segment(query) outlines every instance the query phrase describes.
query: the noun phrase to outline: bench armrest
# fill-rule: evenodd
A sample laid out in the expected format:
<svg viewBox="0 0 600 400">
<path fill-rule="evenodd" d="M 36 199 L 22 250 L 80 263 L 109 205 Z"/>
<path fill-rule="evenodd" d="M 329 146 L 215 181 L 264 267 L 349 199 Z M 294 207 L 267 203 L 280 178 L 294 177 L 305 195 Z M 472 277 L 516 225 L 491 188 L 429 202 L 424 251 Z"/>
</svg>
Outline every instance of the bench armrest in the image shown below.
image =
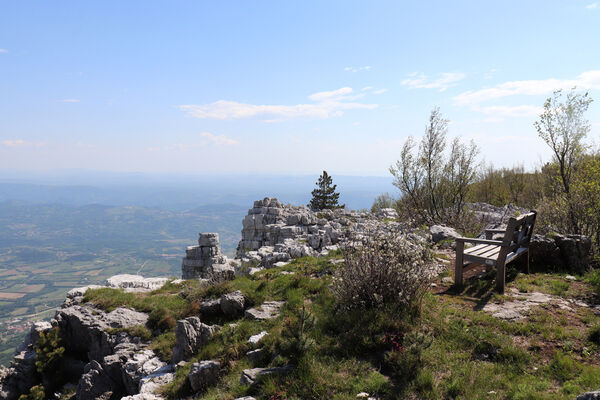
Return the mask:
<svg viewBox="0 0 600 400">
<path fill-rule="evenodd" d="M 485 236 L 487 240 L 492 239 L 494 233 L 505 233 L 506 231 L 506 229 L 485 229 Z"/>
<path fill-rule="evenodd" d="M 504 242 L 497 240 L 493 240 L 483 239 L 473 238 L 459 237 L 455 239 L 458 242 L 463 242 L 479 244 L 500 245 Z"/>
</svg>

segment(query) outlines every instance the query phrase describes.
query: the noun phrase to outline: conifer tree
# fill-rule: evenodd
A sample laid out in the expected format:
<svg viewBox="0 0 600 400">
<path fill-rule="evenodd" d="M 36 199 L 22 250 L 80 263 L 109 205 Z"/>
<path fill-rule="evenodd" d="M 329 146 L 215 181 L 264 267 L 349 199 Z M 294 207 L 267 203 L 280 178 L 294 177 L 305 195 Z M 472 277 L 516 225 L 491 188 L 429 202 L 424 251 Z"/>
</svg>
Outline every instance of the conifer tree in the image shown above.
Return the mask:
<svg viewBox="0 0 600 400">
<path fill-rule="evenodd" d="M 317 188 L 312 191 L 312 198 L 308 206 L 311 210 L 316 211 L 326 209 L 344 208 L 344 205 L 339 205 L 338 201 L 339 199 L 339 193 L 335 192 L 337 185 L 332 185 L 332 179 L 325 170 L 323 173 L 316 182 Z"/>
</svg>

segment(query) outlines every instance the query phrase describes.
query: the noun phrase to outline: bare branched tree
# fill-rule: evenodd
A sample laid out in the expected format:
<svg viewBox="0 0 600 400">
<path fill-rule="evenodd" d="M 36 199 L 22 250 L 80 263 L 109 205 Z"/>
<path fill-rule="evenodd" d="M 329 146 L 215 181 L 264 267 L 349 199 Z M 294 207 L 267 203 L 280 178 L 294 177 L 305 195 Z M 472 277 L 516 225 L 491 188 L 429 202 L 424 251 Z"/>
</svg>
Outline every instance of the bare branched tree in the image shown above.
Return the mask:
<svg viewBox="0 0 600 400">
<path fill-rule="evenodd" d="M 475 181 L 478 149 L 474 143 L 464 144 L 457 138 L 452 141 L 449 152 L 445 152 L 448 120 L 443 118 L 437 107 L 432 111 L 417 153 L 415 156 L 415 140 L 410 136 L 403 146 L 400 158 L 395 164 L 390 167 L 390 171 L 394 178 L 394 185 L 400 189 L 404 199 L 408 204 L 413 212 L 422 220 L 429 223 L 443 222 L 447 223 L 459 217 L 462 213 L 470 185 Z"/>
</svg>

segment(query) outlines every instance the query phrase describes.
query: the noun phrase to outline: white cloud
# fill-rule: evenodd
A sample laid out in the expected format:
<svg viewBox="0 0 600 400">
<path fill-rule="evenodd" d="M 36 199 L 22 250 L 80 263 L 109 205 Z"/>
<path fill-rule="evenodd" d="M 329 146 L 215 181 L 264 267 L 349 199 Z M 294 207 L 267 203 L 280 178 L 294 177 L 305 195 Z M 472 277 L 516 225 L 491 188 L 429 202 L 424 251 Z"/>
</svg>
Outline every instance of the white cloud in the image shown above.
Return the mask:
<svg viewBox="0 0 600 400">
<path fill-rule="evenodd" d="M 320 101 L 336 100 L 340 100 L 347 99 L 349 95 L 353 94 L 353 89 L 349 87 L 344 87 L 339 89 L 331 91 L 327 91 L 319 92 L 313 94 L 308 97 L 311 100 L 319 102 Z M 352 96 L 355 98 L 357 96 Z"/>
<path fill-rule="evenodd" d="M 224 135 L 216 135 L 209 132 L 201 132 L 200 135 L 203 139 L 201 141 L 194 143 L 174 144 L 163 146 L 154 146 L 146 148 L 149 151 L 186 151 L 202 147 L 209 145 L 220 146 L 231 146 L 238 145 L 239 142 Z"/>
<path fill-rule="evenodd" d="M 372 67 L 367 65 L 368 66 L 354 67 L 346 67 L 345 66 L 344 71 L 351 72 L 355 72 L 368 71 L 372 69 Z"/>
<path fill-rule="evenodd" d="M 306 117 L 311 118 L 328 118 L 342 115 L 345 110 L 356 109 L 371 109 L 376 108 L 378 104 L 364 104 L 351 101 L 364 96 L 364 94 L 353 94 L 353 89 L 349 87 L 344 87 L 336 90 L 320 92 L 310 95 L 309 98 L 314 104 L 280 105 L 257 105 L 224 100 L 220 100 L 209 104 L 201 105 L 181 105 L 177 107 L 186 112 L 188 116 L 201 119 L 221 119 L 219 120 L 249 118 L 259 116 L 273 116 L 277 118 L 266 119 L 270 122 L 275 122 L 287 119 Z"/>
<path fill-rule="evenodd" d="M 423 73 L 415 73 L 408 74 L 408 78 L 402 81 L 401 84 L 407 86 L 412 89 L 417 89 L 421 88 L 428 89 L 439 89 L 440 92 L 444 91 L 451 87 L 456 86 L 458 81 L 464 79 L 466 75 L 462 73 L 453 73 L 455 72 L 442 73 L 435 79 L 431 79 Z"/>
<path fill-rule="evenodd" d="M 553 78 L 542 80 L 532 80 L 510 81 L 502 83 L 490 88 L 464 92 L 454 97 L 453 99 L 457 105 L 463 105 L 476 104 L 487 101 L 515 95 L 541 95 L 550 93 L 555 90 L 575 87 L 586 90 L 593 89 L 600 89 L 600 70 L 591 70 L 581 74 L 574 79 L 559 79 Z"/>
<path fill-rule="evenodd" d="M 388 89 L 384 88 L 376 90 L 375 91 L 374 89 L 373 94 L 382 94 L 388 91 Z"/>
<path fill-rule="evenodd" d="M 498 71 L 498 69 L 490 69 L 488 72 L 484 73 L 483 78 L 486 79 L 491 79 Z"/>
<path fill-rule="evenodd" d="M 472 110 L 481 112 L 487 115 L 499 116 L 514 117 L 520 117 L 537 116 L 542 112 L 542 108 L 540 107 L 530 105 L 508 106 L 503 106 L 488 106 L 484 107 L 474 106 Z"/>
<path fill-rule="evenodd" d="M 81 101 L 78 99 L 61 99 L 63 100 L 59 100 L 59 102 L 66 103 L 78 103 Z"/>
<path fill-rule="evenodd" d="M 586 9 L 590 10 L 597 9 L 598 7 L 598 3 L 594 2 L 596 3 L 592 3 L 585 6 Z"/>
<path fill-rule="evenodd" d="M 15 139 L 17 140 L 5 140 L 1 142 L 3 146 L 10 147 L 41 147 L 47 145 L 47 142 L 31 142 L 20 139 Z"/>
<path fill-rule="evenodd" d="M 209 142 L 216 145 L 223 145 L 227 146 L 240 144 L 239 143 L 239 142 L 233 139 L 229 138 L 222 134 L 220 135 L 215 135 L 211 133 L 207 132 L 202 132 L 200 135 L 206 139 Z"/>
<path fill-rule="evenodd" d="M 373 89 L 373 87 L 371 86 L 367 86 L 363 88 L 362 87 L 361 91 L 367 91 Z"/>
<path fill-rule="evenodd" d="M 0 53 L 8 53 L 8 50 L 1 48 L 0 49 Z"/>
</svg>

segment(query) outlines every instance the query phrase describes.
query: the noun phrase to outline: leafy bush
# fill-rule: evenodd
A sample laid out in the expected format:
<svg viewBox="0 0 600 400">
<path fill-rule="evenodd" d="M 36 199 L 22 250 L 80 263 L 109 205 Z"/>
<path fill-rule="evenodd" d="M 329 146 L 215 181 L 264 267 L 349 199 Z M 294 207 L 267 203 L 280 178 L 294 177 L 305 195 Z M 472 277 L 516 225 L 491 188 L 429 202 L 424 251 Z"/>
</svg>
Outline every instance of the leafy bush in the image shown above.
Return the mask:
<svg viewBox="0 0 600 400">
<path fill-rule="evenodd" d="M 376 231 L 363 236 L 360 241 L 347 246 L 343 250 L 345 263 L 336 270 L 333 285 L 333 291 L 341 307 L 346 309 L 378 307 L 387 304 L 398 304 L 410 309 L 419 306 L 430 280 L 432 261 L 431 253 L 426 247 L 417 243 L 406 235 L 380 231 Z"/>
</svg>

